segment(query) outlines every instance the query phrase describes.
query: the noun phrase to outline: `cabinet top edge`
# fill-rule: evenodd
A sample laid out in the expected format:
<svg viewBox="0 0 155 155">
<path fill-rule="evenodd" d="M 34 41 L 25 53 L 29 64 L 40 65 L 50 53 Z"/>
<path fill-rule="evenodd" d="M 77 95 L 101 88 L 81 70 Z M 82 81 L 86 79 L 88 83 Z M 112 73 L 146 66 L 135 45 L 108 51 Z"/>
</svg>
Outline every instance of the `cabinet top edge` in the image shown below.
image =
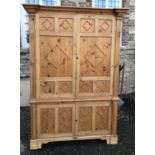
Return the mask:
<svg viewBox="0 0 155 155">
<path fill-rule="evenodd" d="M 23 6 L 29 15 L 30 14 L 34 14 L 38 11 L 44 11 L 61 12 L 66 12 L 70 13 L 68 12 L 79 13 L 94 13 L 105 14 L 103 13 L 109 14 L 113 14 L 117 16 L 123 16 L 123 14 L 124 14 L 130 9 L 128 8 L 99 8 L 83 7 L 72 7 L 66 6 L 68 7 L 64 6 L 49 6 L 33 4 L 23 4 Z"/>
</svg>

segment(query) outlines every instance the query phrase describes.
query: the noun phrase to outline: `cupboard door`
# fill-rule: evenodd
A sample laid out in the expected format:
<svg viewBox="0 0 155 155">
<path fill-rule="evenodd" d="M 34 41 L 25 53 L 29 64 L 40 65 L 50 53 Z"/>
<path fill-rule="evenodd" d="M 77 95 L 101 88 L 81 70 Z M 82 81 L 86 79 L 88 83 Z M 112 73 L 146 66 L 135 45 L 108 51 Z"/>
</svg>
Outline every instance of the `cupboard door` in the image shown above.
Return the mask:
<svg viewBox="0 0 155 155">
<path fill-rule="evenodd" d="M 111 104 L 108 102 L 96 102 L 90 103 L 92 102 L 88 102 L 86 103 L 77 103 L 76 108 L 76 135 L 84 135 L 101 134 L 110 134 L 111 126 Z"/>
<path fill-rule="evenodd" d="M 75 116 L 75 108 L 73 104 L 63 104 L 61 105 L 38 105 L 37 111 L 38 119 L 38 134 L 39 138 L 56 137 L 69 136 L 73 136 L 74 130 L 74 124 L 73 124 L 75 119 L 74 114 Z"/>
<path fill-rule="evenodd" d="M 79 15 L 78 18 L 78 27 L 77 31 L 78 35 L 77 40 L 77 53 L 78 57 L 77 64 L 77 88 L 76 90 L 77 96 L 95 96 L 112 95 L 113 76 L 114 52 L 114 37 L 115 33 L 114 28 L 114 17 L 110 16 L 90 15 L 92 16 L 86 15 Z"/>
<path fill-rule="evenodd" d="M 76 21 L 75 22 L 75 17 L 72 15 L 67 15 L 55 13 L 50 14 L 46 13 L 39 13 L 41 14 L 37 14 L 36 21 L 36 59 L 37 63 L 36 67 L 37 73 L 37 97 L 43 98 L 56 97 L 71 97 L 75 95 L 75 38 L 75 30 L 74 26 Z"/>
</svg>

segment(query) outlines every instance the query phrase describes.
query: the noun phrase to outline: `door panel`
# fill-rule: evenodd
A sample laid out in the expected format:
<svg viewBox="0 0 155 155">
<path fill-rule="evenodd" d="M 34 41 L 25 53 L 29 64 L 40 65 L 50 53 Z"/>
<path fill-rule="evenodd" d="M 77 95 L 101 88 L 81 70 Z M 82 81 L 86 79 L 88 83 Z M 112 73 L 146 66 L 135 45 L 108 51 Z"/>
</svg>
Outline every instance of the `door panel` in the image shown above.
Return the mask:
<svg viewBox="0 0 155 155">
<path fill-rule="evenodd" d="M 54 104 L 50 105 L 38 105 L 37 107 L 37 111 L 38 133 L 39 138 L 54 137 L 69 136 L 73 136 L 74 130 L 75 112 L 75 108 L 74 104 L 62 104 L 60 105 Z"/>
<path fill-rule="evenodd" d="M 76 131 L 76 135 L 84 135 L 101 134 L 110 134 L 111 126 L 111 106 L 110 102 L 104 102 L 106 101 L 100 102 L 95 101 L 93 102 L 82 102 L 76 103 L 76 125 L 75 123 Z"/>
<path fill-rule="evenodd" d="M 105 16 L 105 17 L 98 15 L 91 16 L 87 15 L 78 15 L 78 19 L 77 20 L 79 24 L 77 31 L 78 35 L 77 40 L 77 53 L 78 57 L 77 64 L 77 72 L 76 91 L 76 95 L 79 96 L 93 96 L 112 95 L 113 75 L 113 71 L 114 57 L 113 59 L 114 53 L 114 48 L 113 50 L 114 42 L 114 26 L 115 22 L 113 17 L 111 16 Z"/>
<path fill-rule="evenodd" d="M 71 97 L 75 95 L 75 72 L 76 68 L 75 63 L 75 55 L 76 49 L 75 45 L 76 41 L 75 34 L 75 27 L 74 29 L 76 22 L 75 17 L 72 15 L 57 14 L 39 13 L 38 15 L 37 13 L 36 24 L 36 47 L 37 55 L 36 53 L 37 65 L 36 67 L 37 71 L 37 97 L 41 98 L 58 97 Z"/>
</svg>

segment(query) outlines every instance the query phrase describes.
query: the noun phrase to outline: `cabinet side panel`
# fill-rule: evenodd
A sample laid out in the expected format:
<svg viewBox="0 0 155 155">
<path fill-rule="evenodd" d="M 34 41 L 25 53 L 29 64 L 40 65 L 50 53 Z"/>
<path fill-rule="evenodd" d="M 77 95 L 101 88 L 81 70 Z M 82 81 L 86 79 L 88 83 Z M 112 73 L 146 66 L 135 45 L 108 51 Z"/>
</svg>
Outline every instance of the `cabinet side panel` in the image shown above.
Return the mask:
<svg viewBox="0 0 155 155">
<path fill-rule="evenodd" d="M 36 69 L 35 62 L 35 19 L 36 21 L 35 16 L 34 14 L 29 14 L 29 44 L 30 48 L 29 46 L 30 54 L 30 97 L 32 98 L 36 96 L 36 78 L 35 80 L 36 73 L 35 75 L 36 70 L 34 69 Z"/>
<path fill-rule="evenodd" d="M 115 30 L 116 28 L 115 32 L 116 30 L 115 39 L 115 48 L 114 63 L 114 76 L 113 91 L 113 95 L 117 97 L 119 92 L 119 72 L 120 56 L 120 32 L 121 20 L 122 22 L 121 18 L 117 17 L 116 16 L 116 21 Z"/>
</svg>

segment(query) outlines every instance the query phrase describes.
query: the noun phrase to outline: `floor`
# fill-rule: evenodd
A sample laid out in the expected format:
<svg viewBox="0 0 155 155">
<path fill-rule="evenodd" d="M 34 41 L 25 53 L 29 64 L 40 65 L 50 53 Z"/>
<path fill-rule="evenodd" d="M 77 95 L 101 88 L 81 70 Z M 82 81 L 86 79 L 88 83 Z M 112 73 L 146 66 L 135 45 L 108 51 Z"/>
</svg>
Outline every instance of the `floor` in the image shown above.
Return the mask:
<svg viewBox="0 0 155 155">
<path fill-rule="evenodd" d="M 30 111 L 29 107 L 21 107 L 21 115 L 20 119 L 21 125 L 21 130 L 20 134 L 21 140 L 21 145 L 20 147 L 21 151 L 21 155 L 135 155 L 135 112 L 134 108 L 135 106 L 134 97 L 134 93 L 131 94 L 125 95 L 124 94 L 123 99 L 125 103 L 122 108 L 119 112 L 118 125 L 118 130 L 119 140 L 117 145 L 107 145 L 105 141 L 97 140 L 89 140 L 75 141 L 55 142 L 46 144 L 42 146 L 42 149 L 31 151 L 29 149 L 30 129 Z"/>
</svg>

